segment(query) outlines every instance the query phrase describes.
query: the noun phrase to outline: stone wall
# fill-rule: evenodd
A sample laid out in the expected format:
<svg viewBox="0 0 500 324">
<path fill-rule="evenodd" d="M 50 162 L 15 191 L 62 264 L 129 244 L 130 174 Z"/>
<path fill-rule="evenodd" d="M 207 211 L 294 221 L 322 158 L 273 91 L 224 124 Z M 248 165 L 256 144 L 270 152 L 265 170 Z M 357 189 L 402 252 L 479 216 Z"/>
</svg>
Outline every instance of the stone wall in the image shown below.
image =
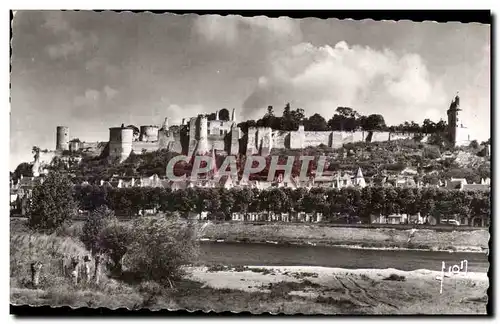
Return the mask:
<svg viewBox="0 0 500 324">
<path fill-rule="evenodd" d="M 409 139 L 413 139 L 415 136 L 415 134 L 413 133 L 390 133 L 390 137 L 389 140 L 394 140 Z"/>
<path fill-rule="evenodd" d="M 281 131 L 274 131 L 273 134 L 273 148 L 285 148 L 290 147 L 290 136 L 291 132 Z"/>
<path fill-rule="evenodd" d="M 216 150 L 225 150 L 225 143 L 224 138 L 225 140 L 225 135 L 208 135 L 207 137 L 208 149 L 211 150 L 212 150 L 213 147 Z"/>
<path fill-rule="evenodd" d="M 142 154 L 143 150 L 146 150 L 146 152 L 153 152 L 158 150 L 159 148 L 159 143 L 158 141 L 154 142 L 145 142 L 137 141 L 132 143 L 132 151 L 136 154 Z"/>
<path fill-rule="evenodd" d="M 308 147 L 310 146 L 315 147 L 323 144 L 324 145 L 330 146 L 331 144 L 331 133 L 333 132 L 322 132 L 306 131 L 305 133 L 304 131 L 304 136 L 303 147 Z"/>
<path fill-rule="evenodd" d="M 235 125 L 233 125 L 231 129 L 230 137 L 229 141 L 230 143 L 230 147 L 229 154 L 234 155 L 235 155 L 239 154 L 240 150 L 240 146 L 239 142 L 240 136 L 240 132 L 239 128 Z"/>
<path fill-rule="evenodd" d="M 231 121 L 211 120 L 213 121 L 208 121 L 208 135 L 224 135 L 230 133 L 232 125 L 233 125 L 233 121 L 232 121 Z"/>
<path fill-rule="evenodd" d="M 178 153 L 182 153 L 184 151 L 183 150 L 180 133 L 175 133 L 171 131 L 160 130 L 158 134 L 159 135 L 158 146 L 159 149 L 166 149 L 170 151 Z"/>
<path fill-rule="evenodd" d="M 390 132 L 372 132 L 371 142 L 378 142 L 389 141 L 390 139 Z"/>
</svg>

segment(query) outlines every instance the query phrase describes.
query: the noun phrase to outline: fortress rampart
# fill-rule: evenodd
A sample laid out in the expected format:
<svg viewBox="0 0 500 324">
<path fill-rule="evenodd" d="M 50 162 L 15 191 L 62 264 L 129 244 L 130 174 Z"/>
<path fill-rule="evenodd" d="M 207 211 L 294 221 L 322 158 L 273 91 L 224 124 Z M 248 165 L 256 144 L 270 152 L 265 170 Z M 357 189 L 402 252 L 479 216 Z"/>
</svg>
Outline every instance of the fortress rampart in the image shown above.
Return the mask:
<svg viewBox="0 0 500 324">
<path fill-rule="evenodd" d="M 189 119 L 186 124 L 169 126 L 167 117 L 161 126 L 150 125 L 146 126 L 140 126 L 140 134 L 134 136 L 134 129 L 127 127 L 113 127 L 109 129 L 109 142 L 81 142 L 71 145 L 72 151 L 78 151 L 93 155 L 101 155 L 104 151 L 112 158 L 117 158 L 123 162 L 132 152 L 139 154 L 164 149 L 174 152 L 185 154 L 207 154 L 213 149 L 220 155 L 252 154 L 269 155 L 273 148 L 284 149 L 298 149 L 323 145 L 333 148 L 341 148 L 345 143 L 364 142 L 379 142 L 402 139 L 411 139 L 416 135 L 412 133 L 395 133 L 379 131 L 305 131 L 302 125 L 295 131 L 286 131 L 274 130 L 269 127 L 250 127 L 245 135 L 236 124 L 234 110 L 231 120 L 208 120 L 207 115 L 201 115 Z M 57 136 L 56 149 L 60 149 L 70 145 L 69 136 L 69 128 L 60 125 L 57 129 Z M 104 150 L 107 145 L 108 151 Z"/>
</svg>

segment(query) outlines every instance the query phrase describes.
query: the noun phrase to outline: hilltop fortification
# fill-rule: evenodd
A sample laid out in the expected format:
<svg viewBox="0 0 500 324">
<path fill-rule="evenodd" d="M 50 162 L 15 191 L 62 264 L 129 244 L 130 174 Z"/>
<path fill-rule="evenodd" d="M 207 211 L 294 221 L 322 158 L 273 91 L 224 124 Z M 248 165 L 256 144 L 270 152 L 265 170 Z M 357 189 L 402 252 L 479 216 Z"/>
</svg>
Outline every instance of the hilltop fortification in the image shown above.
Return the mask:
<svg viewBox="0 0 500 324">
<path fill-rule="evenodd" d="M 197 154 L 204 154 L 214 149 L 218 155 L 235 155 L 239 154 L 248 155 L 254 154 L 269 155 L 272 149 L 298 149 L 322 145 L 334 148 L 338 148 L 347 143 L 362 142 L 380 142 L 414 138 L 416 134 L 399 132 L 358 130 L 354 131 L 305 131 L 304 126 L 300 125 L 297 130 L 291 131 L 275 130 L 269 127 L 249 127 L 245 134 L 237 125 L 235 109 L 231 114 L 225 108 L 212 114 L 205 114 L 182 120 L 181 125 L 169 125 L 169 118 L 165 118 L 162 125 L 143 125 L 138 128 L 132 126 L 110 127 L 109 132 L 109 142 L 83 142 L 69 139 L 69 127 L 63 126 L 58 126 L 56 132 L 56 150 L 44 155 L 48 157 L 61 155 L 65 151 L 95 155 L 104 155 L 124 161 L 131 153 L 138 154 L 164 149 L 188 155 Z M 460 106 L 458 94 L 452 102 L 447 112 L 449 124 L 447 131 L 450 139 L 455 145 L 463 145 L 470 140 L 467 130 L 459 118 Z M 43 157 L 42 153 L 39 158 Z"/>
</svg>

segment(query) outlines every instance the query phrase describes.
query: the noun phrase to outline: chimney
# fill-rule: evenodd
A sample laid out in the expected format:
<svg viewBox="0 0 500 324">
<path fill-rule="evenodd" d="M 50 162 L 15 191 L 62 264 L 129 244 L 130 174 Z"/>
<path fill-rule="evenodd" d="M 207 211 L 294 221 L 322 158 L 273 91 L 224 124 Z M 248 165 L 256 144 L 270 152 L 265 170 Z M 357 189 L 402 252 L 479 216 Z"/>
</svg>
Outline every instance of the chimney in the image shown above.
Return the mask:
<svg viewBox="0 0 500 324">
<path fill-rule="evenodd" d="M 183 126 L 185 122 L 185 118 L 182 118 L 181 126 L 182 124 Z"/>
<path fill-rule="evenodd" d="M 215 113 L 215 120 L 218 121 L 219 119 L 219 111 L 218 109 Z"/>
<path fill-rule="evenodd" d="M 233 107 L 231 119 L 234 123 L 236 121 L 235 116 L 235 110 Z"/>
</svg>

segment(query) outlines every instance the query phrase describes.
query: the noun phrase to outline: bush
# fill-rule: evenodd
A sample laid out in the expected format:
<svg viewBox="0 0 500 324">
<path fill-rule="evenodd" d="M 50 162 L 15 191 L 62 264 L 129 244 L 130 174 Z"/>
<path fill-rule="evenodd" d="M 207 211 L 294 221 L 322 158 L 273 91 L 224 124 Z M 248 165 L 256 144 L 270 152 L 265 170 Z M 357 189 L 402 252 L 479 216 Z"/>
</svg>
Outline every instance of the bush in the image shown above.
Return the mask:
<svg viewBox="0 0 500 324">
<path fill-rule="evenodd" d="M 83 225 L 82 232 L 80 237 L 81 241 L 85 244 L 86 248 L 94 254 L 99 253 L 101 249 L 99 242 L 99 235 L 101 231 L 105 228 L 107 223 L 115 217 L 114 212 L 106 206 L 101 206 L 94 210 L 88 217 Z"/>
<path fill-rule="evenodd" d="M 382 280 L 393 281 L 406 281 L 406 280 L 405 276 L 401 276 L 394 274 L 392 274 Z"/>
<path fill-rule="evenodd" d="M 197 234 L 193 225 L 187 222 L 176 219 L 167 219 L 160 217 L 142 217 L 134 223 L 134 238 L 125 258 L 125 265 L 129 271 L 136 274 L 136 277 L 145 280 L 151 280 L 163 284 L 168 284 L 172 287 L 172 282 L 181 278 L 183 274 L 181 267 L 187 264 L 197 256 L 198 250 L 198 245 Z"/>
<path fill-rule="evenodd" d="M 120 274 L 122 270 L 122 257 L 125 255 L 132 240 L 132 235 L 130 227 L 116 220 L 108 223 L 99 234 L 98 239 L 98 249 L 109 257 L 112 262 L 111 270 L 116 273 Z"/>
<path fill-rule="evenodd" d="M 37 184 L 33 190 L 32 203 L 28 211 L 28 225 L 31 229 L 48 232 L 53 232 L 67 222 L 71 221 L 71 219 L 76 213 L 76 204 L 73 197 L 73 192 L 72 185 L 68 177 L 56 172 L 49 174 L 43 184 Z"/>
</svg>

